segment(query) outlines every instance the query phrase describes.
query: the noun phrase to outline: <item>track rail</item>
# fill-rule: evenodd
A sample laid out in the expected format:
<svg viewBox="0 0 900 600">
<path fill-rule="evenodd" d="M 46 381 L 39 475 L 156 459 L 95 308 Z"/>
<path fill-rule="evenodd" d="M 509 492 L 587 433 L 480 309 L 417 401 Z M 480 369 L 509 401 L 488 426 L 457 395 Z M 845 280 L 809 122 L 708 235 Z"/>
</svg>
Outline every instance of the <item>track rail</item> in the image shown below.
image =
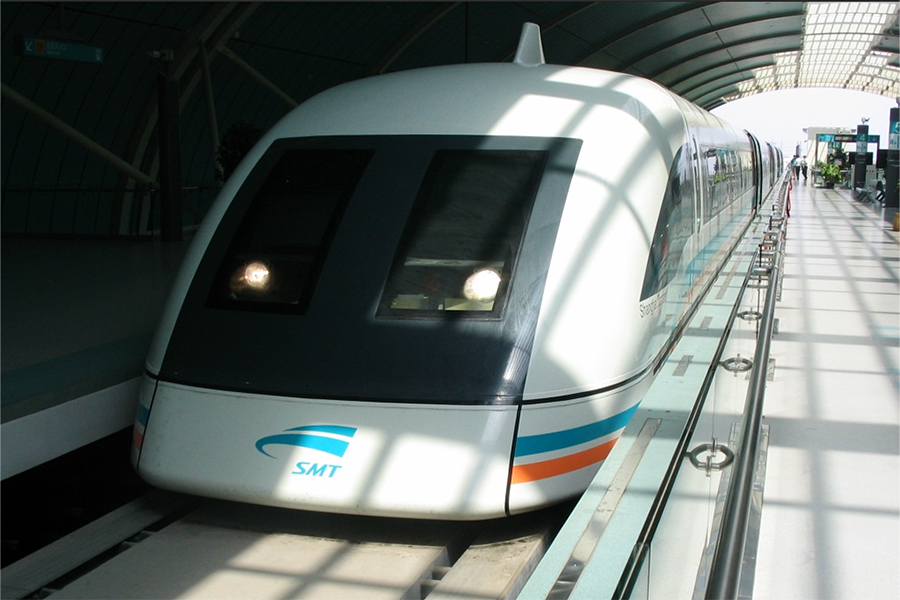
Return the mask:
<svg viewBox="0 0 900 600">
<path fill-rule="evenodd" d="M 117 509 L 69 535 L 50 544 L 6 567 L 0 571 L 0 597 L 6 600 L 45 596 L 56 590 L 54 586 L 67 577 L 71 577 L 104 557 L 108 558 L 128 548 L 131 541 L 144 537 L 196 506 L 198 500 L 192 497 L 156 490 Z"/>
<path fill-rule="evenodd" d="M 2 570 L 2 598 L 220 598 L 224 597 L 305 598 L 357 597 L 414 600 L 445 600 L 452 597 L 511 599 L 519 592 L 572 507 L 565 504 L 520 517 L 479 522 L 447 522 L 332 515 L 211 500 L 156 490 Z"/>
</svg>

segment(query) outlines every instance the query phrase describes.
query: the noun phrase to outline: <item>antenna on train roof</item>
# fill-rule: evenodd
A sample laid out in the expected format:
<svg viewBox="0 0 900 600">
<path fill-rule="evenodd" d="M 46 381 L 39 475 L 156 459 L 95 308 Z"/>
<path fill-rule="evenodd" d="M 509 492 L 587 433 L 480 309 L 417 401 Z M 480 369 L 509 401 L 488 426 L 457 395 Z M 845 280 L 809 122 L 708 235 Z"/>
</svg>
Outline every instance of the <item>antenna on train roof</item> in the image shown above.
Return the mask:
<svg viewBox="0 0 900 600">
<path fill-rule="evenodd" d="M 540 27 L 534 23 L 527 22 L 523 24 L 518 47 L 514 60 L 515 63 L 524 66 L 536 66 L 545 64 L 541 38 Z"/>
</svg>

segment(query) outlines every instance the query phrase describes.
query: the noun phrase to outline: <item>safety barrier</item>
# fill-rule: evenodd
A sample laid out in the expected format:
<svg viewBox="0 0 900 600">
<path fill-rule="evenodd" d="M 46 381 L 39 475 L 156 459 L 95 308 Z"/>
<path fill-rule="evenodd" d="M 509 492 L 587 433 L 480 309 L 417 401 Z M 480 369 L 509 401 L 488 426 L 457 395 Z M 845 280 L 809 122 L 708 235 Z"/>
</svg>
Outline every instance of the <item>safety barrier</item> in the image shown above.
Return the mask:
<svg viewBox="0 0 900 600">
<path fill-rule="evenodd" d="M 767 285 L 766 299 L 758 330 L 757 343 L 741 425 L 741 438 L 737 448 L 719 533 L 712 561 L 705 595 L 706 599 L 732 599 L 738 597 L 744 558 L 756 466 L 758 461 L 763 407 L 771 341 L 774 328 L 774 314 L 783 257 L 782 244 L 785 238 L 790 192 L 788 183 L 784 200 L 774 204 L 768 228 L 760 245 L 758 270 L 766 273 Z"/>
</svg>

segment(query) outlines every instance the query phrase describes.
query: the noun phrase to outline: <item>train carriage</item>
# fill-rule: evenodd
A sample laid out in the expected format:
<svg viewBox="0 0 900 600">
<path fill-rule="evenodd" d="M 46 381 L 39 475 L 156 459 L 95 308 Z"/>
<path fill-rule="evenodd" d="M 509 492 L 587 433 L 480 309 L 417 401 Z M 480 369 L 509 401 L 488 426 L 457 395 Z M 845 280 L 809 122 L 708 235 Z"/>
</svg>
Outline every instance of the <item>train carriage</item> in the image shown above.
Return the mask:
<svg viewBox="0 0 900 600">
<path fill-rule="evenodd" d="M 527 24 L 515 62 L 429 68 L 368 78 L 330 89 L 300 105 L 267 132 L 229 179 L 196 235 L 177 279 L 150 350 L 135 426 L 133 461 L 140 476 L 159 487 L 248 502 L 342 513 L 448 519 L 481 519 L 532 510 L 582 493 L 628 423 L 674 339 L 674 333 L 724 260 L 772 182 L 773 158 L 764 159 L 756 141 L 652 82 L 620 73 L 543 64 L 537 33 Z"/>
</svg>

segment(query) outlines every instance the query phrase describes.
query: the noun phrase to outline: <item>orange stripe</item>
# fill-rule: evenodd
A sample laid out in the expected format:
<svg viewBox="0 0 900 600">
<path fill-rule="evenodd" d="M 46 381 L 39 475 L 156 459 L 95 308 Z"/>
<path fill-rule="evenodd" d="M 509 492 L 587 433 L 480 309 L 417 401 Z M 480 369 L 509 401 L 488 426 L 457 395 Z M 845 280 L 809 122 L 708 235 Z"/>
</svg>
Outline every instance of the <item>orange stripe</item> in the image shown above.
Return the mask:
<svg viewBox="0 0 900 600">
<path fill-rule="evenodd" d="M 136 427 L 133 430 L 133 445 L 137 450 L 141 450 L 143 442 L 144 436 Z"/>
<path fill-rule="evenodd" d="M 574 454 L 551 460 L 528 464 L 514 466 L 512 474 L 512 484 L 529 482 L 556 476 L 583 468 L 604 460 L 608 455 L 618 438 L 616 438 L 599 446 Z"/>
</svg>

